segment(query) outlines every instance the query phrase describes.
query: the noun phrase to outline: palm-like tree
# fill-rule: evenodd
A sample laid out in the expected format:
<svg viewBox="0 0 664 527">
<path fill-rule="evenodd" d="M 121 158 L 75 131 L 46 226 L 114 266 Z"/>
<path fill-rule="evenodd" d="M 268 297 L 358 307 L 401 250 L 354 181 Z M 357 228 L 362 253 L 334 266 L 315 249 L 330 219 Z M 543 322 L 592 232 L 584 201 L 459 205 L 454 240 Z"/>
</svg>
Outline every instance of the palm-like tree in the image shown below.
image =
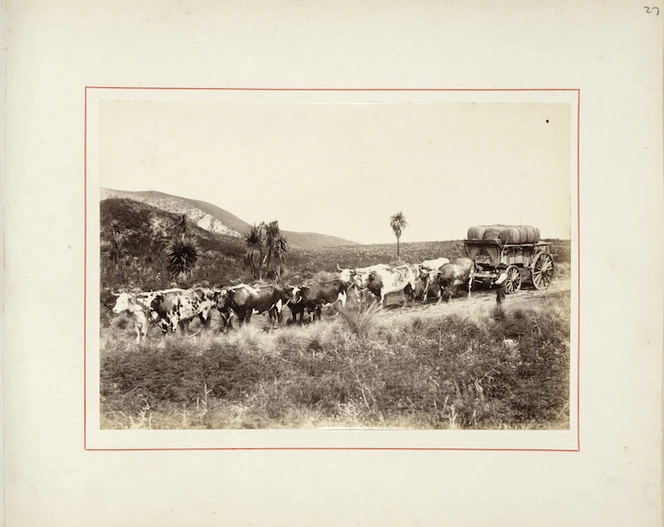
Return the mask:
<svg viewBox="0 0 664 527">
<path fill-rule="evenodd" d="M 245 236 L 245 262 L 249 268 L 254 278 L 262 279 L 263 246 L 264 244 L 264 223 L 251 225 L 249 232 Z"/>
<path fill-rule="evenodd" d="M 186 215 L 182 214 L 176 221 L 174 226 L 176 230 L 180 233 L 181 237 L 186 237 L 189 233 L 189 224 L 188 226 Z"/>
<path fill-rule="evenodd" d="M 408 226 L 405 216 L 401 210 L 399 212 L 391 216 L 390 221 L 390 225 L 392 229 L 397 240 L 397 258 L 400 259 L 400 238 L 402 234 L 404 229 Z"/>
<path fill-rule="evenodd" d="M 189 236 L 190 232 L 186 217 L 183 213 L 175 223 L 176 235 L 174 239 L 169 245 L 166 252 L 167 266 L 169 275 L 172 280 L 179 278 L 185 279 L 191 277 L 195 268 L 199 253 L 199 248 L 194 239 Z M 176 234 L 179 233 L 179 238 Z"/>
<path fill-rule="evenodd" d="M 278 222 L 275 220 L 265 225 L 265 246 L 266 250 L 265 265 L 267 272 L 278 278 L 281 273 L 281 265 L 284 261 L 285 255 L 288 249 L 286 239 L 282 236 Z"/>
<path fill-rule="evenodd" d="M 288 245 L 286 240 L 281 233 L 278 221 L 273 221 L 268 223 L 261 222 L 252 226 L 245 237 L 245 263 L 249 268 L 254 278 L 263 279 L 264 275 L 268 276 L 271 275 L 277 278 L 281 277 L 282 265 L 285 259 L 285 255 L 288 250 Z"/>
<path fill-rule="evenodd" d="M 120 223 L 116 218 L 111 223 L 111 235 L 112 243 L 110 256 L 112 261 L 117 262 L 120 258 L 124 251 L 124 243 L 126 239 L 126 235 Z"/>
<path fill-rule="evenodd" d="M 274 257 L 274 247 L 277 240 L 280 235 L 280 231 L 278 221 L 273 221 L 266 224 L 264 230 L 265 234 L 264 243 L 266 251 L 263 263 L 268 273 L 272 266 Z"/>
<path fill-rule="evenodd" d="M 279 279 L 281 275 L 283 263 L 285 259 L 285 255 L 288 250 L 287 240 L 278 232 L 277 236 L 273 238 L 271 248 L 273 271 L 275 278 Z"/>
<path fill-rule="evenodd" d="M 180 278 L 188 279 L 192 275 L 198 259 L 198 247 L 194 240 L 183 237 L 172 241 L 167 250 L 167 264 L 169 276 L 173 280 Z"/>
</svg>

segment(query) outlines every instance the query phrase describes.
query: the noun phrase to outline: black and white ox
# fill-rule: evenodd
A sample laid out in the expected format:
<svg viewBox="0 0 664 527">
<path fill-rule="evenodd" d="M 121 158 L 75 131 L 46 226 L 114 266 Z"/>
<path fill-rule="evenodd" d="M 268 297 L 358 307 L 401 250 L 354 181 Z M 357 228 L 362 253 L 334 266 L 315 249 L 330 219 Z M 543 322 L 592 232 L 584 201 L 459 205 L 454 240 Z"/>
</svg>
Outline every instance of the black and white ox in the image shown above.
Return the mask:
<svg viewBox="0 0 664 527">
<path fill-rule="evenodd" d="M 300 312 L 300 323 L 302 323 L 302 317 L 305 309 L 311 318 L 313 314 L 313 320 L 320 320 L 323 307 L 331 306 L 340 303 L 344 308 L 346 303 L 348 284 L 340 278 L 337 278 L 323 282 L 313 282 L 307 283 L 301 286 L 289 287 L 290 296 L 289 301 L 293 315 L 293 320 L 296 321 L 296 315 Z"/>
<path fill-rule="evenodd" d="M 370 292 L 368 288 L 369 282 L 369 277 L 373 271 L 390 268 L 385 264 L 378 264 L 366 267 L 358 268 L 341 268 L 337 263 L 337 268 L 339 272 L 339 279 L 343 282 L 348 285 L 348 289 L 352 289 L 358 302 L 362 303 L 366 293 Z"/>
<path fill-rule="evenodd" d="M 185 292 L 181 289 L 172 289 L 164 291 L 146 292 L 131 293 L 127 292 L 118 293 L 112 291 L 113 296 L 117 297 L 116 302 L 112 310 L 114 313 L 119 314 L 123 312 L 128 312 L 134 322 L 134 327 L 136 334 L 136 341 L 139 345 L 143 338 L 147 336 L 149 325 L 151 321 L 157 324 L 164 333 L 167 329 L 167 325 L 151 310 L 151 303 L 158 294 L 176 292 Z"/>
<path fill-rule="evenodd" d="M 268 313 L 273 326 L 277 325 L 281 319 L 283 306 L 288 301 L 288 295 L 281 287 L 274 285 L 251 286 L 246 284 L 238 284 L 240 285 L 222 288 L 218 293 L 217 300 L 217 307 L 223 319 L 230 323 L 230 311 L 234 312 L 238 318 L 240 326 L 250 322 L 252 314 Z"/>
<path fill-rule="evenodd" d="M 450 263 L 445 264 L 439 269 L 429 273 L 428 285 L 434 284 L 438 286 L 440 290 L 440 300 L 444 298 L 447 302 L 458 287 L 463 286 L 467 291 L 467 296 L 470 297 L 474 277 L 475 267 L 473 261 L 468 258 L 459 258 Z"/>
<path fill-rule="evenodd" d="M 209 324 L 211 311 L 216 305 L 216 292 L 211 288 L 196 287 L 184 291 L 176 290 L 157 292 L 150 304 L 151 315 L 159 320 L 160 326 L 164 332 L 176 332 L 178 329 L 183 332 L 188 332 L 189 324 L 197 316 L 205 327 Z"/>
<path fill-rule="evenodd" d="M 447 258 L 441 257 L 437 259 L 426 260 L 419 264 L 419 274 L 414 293 L 414 299 L 421 300 L 424 304 L 431 297 L 440 299 L 440 290 L 437 284 L 430 282 L 429 275 L 432 271 L 438 271 L 446 264 L 450 262 Z"/>
</svg>

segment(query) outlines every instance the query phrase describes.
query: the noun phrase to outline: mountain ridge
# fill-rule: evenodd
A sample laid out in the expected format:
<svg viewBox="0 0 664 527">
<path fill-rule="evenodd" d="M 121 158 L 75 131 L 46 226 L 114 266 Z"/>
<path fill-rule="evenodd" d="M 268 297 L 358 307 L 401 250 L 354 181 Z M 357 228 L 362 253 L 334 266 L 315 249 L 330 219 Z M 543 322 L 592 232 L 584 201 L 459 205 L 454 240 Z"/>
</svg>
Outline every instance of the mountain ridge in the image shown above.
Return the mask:
<svg viewBox="0 0 664 527">
<path fill-rule="evenodd" d="M 237 216 L 218 206 L 208 202 L 183 197 L 152 190 L 142 191 L 130 191 L 106 188 L 100 188 L 100 201 L 110 198 L 123 198 L 141 202 L 171 213 L 184 214 L 196 225 L 212 233 L 241 238 L 249 232 L 251 225 Z M 301 249 L 353 245 L 361 245 L 356 242 L 331 235 L 312 232 L 303 232 L 282 230 L 282 233 L 291 247 Z"/>
</svg>

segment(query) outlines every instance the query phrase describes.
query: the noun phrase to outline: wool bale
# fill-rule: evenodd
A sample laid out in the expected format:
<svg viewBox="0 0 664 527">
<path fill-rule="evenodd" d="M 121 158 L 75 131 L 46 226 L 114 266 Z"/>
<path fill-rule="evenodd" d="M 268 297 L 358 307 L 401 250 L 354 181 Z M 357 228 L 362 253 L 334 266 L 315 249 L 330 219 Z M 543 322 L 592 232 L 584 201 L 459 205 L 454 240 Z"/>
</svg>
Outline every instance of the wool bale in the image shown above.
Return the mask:
<svg viewBox="0 0 664 527">
<path fill-rule="evenodd" d="M 504 244 L 516 244 L 521 243 L 522 236 L 522 232 L 520 231 L 519 227 L 515 226 L 505 226 L 500 228 L 499 237 L 500 241 Z"/>
<path fill-rule="evenodd" d="M 481 225 L 477 226 L 471 226 L 468 230 L 467 235 L 467 239 L 472 240 L 482 240 L 484 236 L 484 232 L 486 227 Z"/>
<path fill-rule="evenodd" d="M 503 226 L 499 225 L 492 225 L 490 226 L 486 226 L 483 239 L 486 240 L 500 240 L 500 236 L 503 228 Z"/>
<path fill-rule="evenodd" d="M 537 243 L 540 239 L 540 232 L 538 228 L 526 225 L 508 225 L 497 224 L 493 225 L 480 225 L 469 228 L 467 239 L 476 240 L 498 240 L 504 244 L 512 244 Z"/>
<path fill-rule="evenodd" d="M 540 241 L 540 232 L 538 228 L 530 226 L 526 226 L 527 231 L 528 233 L 527 237 L 528 241 L 528 243 L 536 243 Z"/>
</svg>

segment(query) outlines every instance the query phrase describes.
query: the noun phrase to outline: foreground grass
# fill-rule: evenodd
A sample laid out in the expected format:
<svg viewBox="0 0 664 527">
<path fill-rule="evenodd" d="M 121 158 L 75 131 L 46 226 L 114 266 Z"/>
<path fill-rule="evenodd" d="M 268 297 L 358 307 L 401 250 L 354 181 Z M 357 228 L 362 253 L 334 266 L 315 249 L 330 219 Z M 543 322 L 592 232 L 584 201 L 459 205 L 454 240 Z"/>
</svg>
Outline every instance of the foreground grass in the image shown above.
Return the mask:
<svg viewBox="0 0 664 527">
<path fill-rule="evenodd" d="M 569 428 L 569 293 L 560 293 L 502 310 L 493 309 L 473 320 L 457 315 L 445 316 L 409 310 L 396 314 L 347 312 L 306 327 L 285 327 L 269 333 L 254 324 L 222 336 L 212 331 L 195 336 L 151 340 L 139 350 L 119 327 L 111 326 L 102 336 L 101 373 L 101 428 L 142 428 L 165 429 L 196 428 L 299 428 L 329 426 L 368 426 L 421 428 L 560 428 Z"/>
</svg>

